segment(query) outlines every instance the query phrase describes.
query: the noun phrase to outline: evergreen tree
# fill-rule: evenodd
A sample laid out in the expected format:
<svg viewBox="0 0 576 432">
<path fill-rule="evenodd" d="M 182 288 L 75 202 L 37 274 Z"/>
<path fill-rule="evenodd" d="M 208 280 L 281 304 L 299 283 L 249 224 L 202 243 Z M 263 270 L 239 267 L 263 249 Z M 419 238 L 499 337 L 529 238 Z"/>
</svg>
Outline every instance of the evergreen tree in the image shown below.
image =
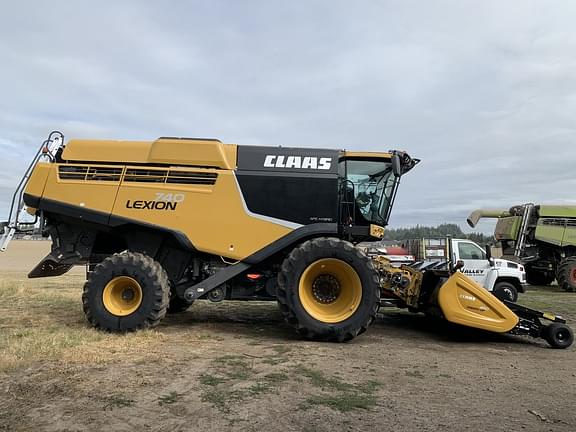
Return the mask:
<svg viewBox="0 0 576 432">
<path fill-rule="evenodd" d="M 446 223 L 435 226 L 437 227 L 416 225 L 415 227 L 403 228 L 388 228 L 385 233 L 384 240 L 396 240 L 398 241 L 410 239 L 427 238 L 443 238 L 450 236 L 453 238 L 463 238 L 471 240 L 482 246 L 494 243 L 494 239 L 493 236 L 487 236 L 481 233 L 471 233 L 465 234 L 457 224 L 450 224 Z"/>
</svg>

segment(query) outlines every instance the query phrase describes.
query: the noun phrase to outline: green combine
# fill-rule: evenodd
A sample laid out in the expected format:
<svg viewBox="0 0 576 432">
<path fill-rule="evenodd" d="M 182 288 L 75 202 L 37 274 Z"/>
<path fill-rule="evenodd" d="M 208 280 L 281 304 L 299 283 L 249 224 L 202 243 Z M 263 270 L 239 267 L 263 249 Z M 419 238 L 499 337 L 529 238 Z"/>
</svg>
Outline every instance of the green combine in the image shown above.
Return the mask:
<svg viewBox="0 0 576 432">
<path fill-rule="evenodd" d="M 477 210 L 471 213 L 466 221 L 473 229 L 481 218 L 498 218 L 494 234 L 495 238 L 502 248 L 503 258 L 519 262 L 525 266 L 528 283 L 534 285 L 548 285 L 556 279 L 558 283 L 564 290 L 572 292 L 576 290 L 576 206 L 549 206 L 529 204 L 525 204 L 512 207 L 508 210 Z"/>
</svg>

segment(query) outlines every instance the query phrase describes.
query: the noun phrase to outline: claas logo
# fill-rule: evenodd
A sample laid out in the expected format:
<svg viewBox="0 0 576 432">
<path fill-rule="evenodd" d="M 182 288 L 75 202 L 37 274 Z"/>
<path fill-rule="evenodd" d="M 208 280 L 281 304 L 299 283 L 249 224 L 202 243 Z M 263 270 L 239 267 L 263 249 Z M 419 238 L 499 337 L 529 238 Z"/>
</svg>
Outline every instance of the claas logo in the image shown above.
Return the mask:
<svg viewBox="0 0 576 432">
<path fill-rule="evenodd" d="M 322 157 L 320 158 L 312 156 L 300 156 L 266 155 L 264 163 L 264 167 L 273 168 L 282 168 L 305 169 L 324 170 L 328 170 L 331 168 L 332 158 L 328 157 Z"/>
</svg>

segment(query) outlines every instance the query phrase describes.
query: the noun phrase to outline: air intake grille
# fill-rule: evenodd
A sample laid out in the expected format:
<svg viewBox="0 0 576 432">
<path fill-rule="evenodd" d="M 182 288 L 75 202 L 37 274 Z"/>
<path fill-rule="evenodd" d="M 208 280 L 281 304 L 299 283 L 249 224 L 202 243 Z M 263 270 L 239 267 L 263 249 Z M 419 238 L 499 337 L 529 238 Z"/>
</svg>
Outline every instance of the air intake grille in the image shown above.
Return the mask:
<svg viewBox="0 0 576 432">
<path fill-rule="evenodd" d="M 98 181 L 120 181 L 122 173 L 122 168 L 104 167 L 74 166 L 75 165 L 61 165 L 59 168 L 59 178 L 63 180 L 75 180 Z"/>
<path fill-rule="evenodd" d="M 576 219 L 572 218 L 546 218 L 541 220 L 542 225 L 553 226 L 566 227 L 564 226 L 572 227 L 576 227 Z"/>
<path fill-rule="evenodd" d="M 169 174 L 166 180 L 166 183 L 183 184 L 191 184 L 210 185 L 214 185 L 216 181 L 217 175 L 216 173 L 193 172 L 185 171 L 180 171 L 170 170 Z"/>
<path fill-rule="evenodd" d="M 59 179 L 64 180 L 93 181 L 118 181 L 123 180 L 124 182 L 137 183 L 185 184 L 194 185 L 214 185 L 218 176 L 218 173 L 204 172 L 197 172 L 178 170 L 144 168 L 128 168 L 122 176 L 123 168 L 119 167 L 99 167 L 84 165 L 61 165 L 59 168 Z"/>
<path fill-rule="evenodd" d="M 127 169 L 124 178 L 124 182 L 135 182 L 158 183 L 165 183 L 168 171 L 166 170 L 159 170 L 137 169 Z"/>
</svg>

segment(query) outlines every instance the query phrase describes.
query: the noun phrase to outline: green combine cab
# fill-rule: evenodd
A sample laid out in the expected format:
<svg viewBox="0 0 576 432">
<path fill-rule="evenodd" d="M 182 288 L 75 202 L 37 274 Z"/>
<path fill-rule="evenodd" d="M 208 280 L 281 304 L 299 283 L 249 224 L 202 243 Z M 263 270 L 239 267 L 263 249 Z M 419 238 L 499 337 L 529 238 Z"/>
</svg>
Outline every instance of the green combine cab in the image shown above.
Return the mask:
<svg viewBox="0 0 576 432">
<path fill-rule="evenodd" d="M 559 285 L 566 291 L 576 291 L 576 206 L 543 206 L 531 204 L 525 204 L 512 207 L 508 210 L 474 210 L 466 220 L 471 227 L 475 227 L 481 218 L 498 218 L 494 234 L 495 238 L 502 248 L 503 258 L 523 263 L 526 269 L 528 283 L 534 285 L 548 285 L 556 279 Z"/>
</svg>

